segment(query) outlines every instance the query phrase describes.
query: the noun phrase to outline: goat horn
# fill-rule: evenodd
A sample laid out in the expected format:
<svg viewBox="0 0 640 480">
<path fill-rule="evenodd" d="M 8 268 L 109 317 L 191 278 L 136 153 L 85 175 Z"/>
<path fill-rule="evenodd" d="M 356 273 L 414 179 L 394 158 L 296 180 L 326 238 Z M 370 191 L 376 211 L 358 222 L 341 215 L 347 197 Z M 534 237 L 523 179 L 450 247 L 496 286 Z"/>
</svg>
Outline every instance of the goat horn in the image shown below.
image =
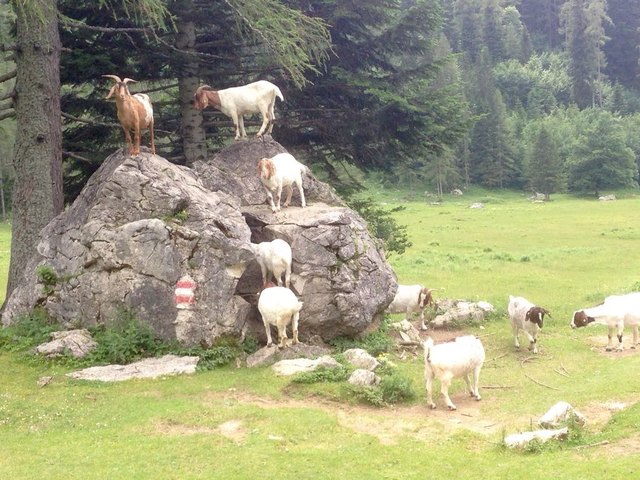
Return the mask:
<svg viewBox="0 0 640 480">
<path fill-rule="evenodd" d="M 109 78 L 110 78 L 117 82 L 121 82 L 122 81 L 118 76 L 114 75 L 102 75 L 102 77 Z"/>
<path fill-rule="evenodd" d="M 126 78 L 122 80 L 122 83 L 126 84 L 130 82 L 135 83 L 137 83 L 137 81 L 133 79 L 129 78 Z"/>
<path fill-rule="evenodd" d="M 207 85 L 203 85 L 199 87 L 198 87 L 197 91 L 206 90 L 213 90 L 213 88 L 211 86 Z"/>
</svg>

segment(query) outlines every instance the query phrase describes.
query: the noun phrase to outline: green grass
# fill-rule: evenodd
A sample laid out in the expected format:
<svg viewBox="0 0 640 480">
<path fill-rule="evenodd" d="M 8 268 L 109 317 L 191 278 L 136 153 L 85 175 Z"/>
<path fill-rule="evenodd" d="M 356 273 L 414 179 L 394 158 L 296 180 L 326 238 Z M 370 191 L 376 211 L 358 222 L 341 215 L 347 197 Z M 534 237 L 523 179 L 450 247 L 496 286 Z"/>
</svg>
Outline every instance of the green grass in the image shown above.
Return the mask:
<svg viewBox="0 0 640 480">
<path fill-rule="evenodd" d="M 598 327 L 572 331 L 568 326 L 572 310 L 601 300 L 604 295 L 640 288 L 640 198 L 630 195 L 611 203 L 554 194 L 552 203 L 530 204 L 518 193 L 473 191 L 462 197 L 446 197 L 442 205 L 432 205 L 420 194 L 384 190 L 375 193 L 382 203 L 407 206 L 396 218 L 407 226 L 413 245 L 405 254 L 390 259 L 401 283 L 419 282 L 438 290 L 436 296 L 490 301 L 502 312 L 481 328 L 477 325 L 466 330 L 481 336 L 488 355 L 481 377 L 482 402 L 466 401 L 461 381 L 456 381 L 449 392 L 460 411 L 444 412 L 439 394 L 435 394 L 438 411 L 426 408 L 420 356 L 402 359 L 386 354 L 415 388 L 416 398 L 398 406 L 375 408 L 344 402 L 339 383 L 300 384 L 272 374 L 269 368 L 250 369 L 226 367 L 189 376 L 109 384 L 73 381 L 64 377 L 69 368 L 56 363 L 26 362 L 20 354 L 0 349 L 0 478 L 247 479 L 255 476 L 285 479 L 415 479 L 421 478 L 621 479 L 636 478 L 640 471 L 640 374 L 640 352 L 604 355 L 593 339 L 607 334 Z M 588 426 L 577 445 L 610 441 L 611 446 L 576 448 L 576 444 L 543 447 L 526 452 L 510 452 L 501 447 L 502 434 L 525 430 L 558 400 L 566 400 L 593 420 L 604 411 L 603 402 L 627 402 L 629 408 Z M 515 353 L 504 313 L 509 293 L 522 295 L 550 309 L 553 317 L 547 321 L 539 339 L 540 354 L 534 359 L 526 350 Z M 220 433 L 220 426 L 233 419 L 242 423 L 236 437 L 228 438 Z M 8 250 L 9 230 L 0 230 L 0 251 Z M 36 386 L 39 377 L 53 375 L 53 381 L 44 388 Z M 485 209 L 471 210 L 468 204 L 485 199 Z"/>
</svg>

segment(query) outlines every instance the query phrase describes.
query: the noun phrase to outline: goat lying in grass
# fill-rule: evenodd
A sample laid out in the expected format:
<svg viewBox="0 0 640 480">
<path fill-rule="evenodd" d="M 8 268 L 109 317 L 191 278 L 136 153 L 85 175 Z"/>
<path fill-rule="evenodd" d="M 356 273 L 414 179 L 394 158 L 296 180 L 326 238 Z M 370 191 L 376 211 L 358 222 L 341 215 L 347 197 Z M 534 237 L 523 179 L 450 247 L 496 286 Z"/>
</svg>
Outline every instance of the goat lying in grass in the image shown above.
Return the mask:
<svg viewBox="0 0 640 480">
<path fill-rule="evenodd" d="M 153 110 L 149 96 L 146 94 L 137 94 L 131 95 L 126 83 L 136 82 L 128 77 L 122 80 L 117 75 L 102 75 L 104 77 L 113 79 L 116 83 L 113 85 L 106 98 L 107 100 L 113 95 L 115 98 L 117 109 L 117 115 L 124 132 L 130 155 L 136 155 L 140 154 L 141 130 L 148 129 L 150 133 L 150 148 L 155 155 L 154 134 L 154 123 Z M 131 137 L 130 131 L 134 131 L 134 138 L 133 143 Z"/>
<path fill-rule="evenodd" d="M 221 90 L 215 90 L 208 85 L 200 86 L 194 94 L 193 105 L 198 111 L 210 106 L 220 111 L 232 119 L 236 131 L 235 140 L 246 136 L 243 120 L 243 115 L 261 113 L 263 122 L 257 136 L 261 137 L 265 132 L 271 134 L 275 117 L 275 104 L 276 98 L 284 100 L 282 93 L 277 86 L 267 81 L 262 80 L 242 86 L 229 88 Z"/>
<path fill-rule="evenodd" d="M 435 345 L 430 336 L 424 343 L 424 372 L 427 394 L 427 402 L 431 409 L 437 408 L 432 398 L 432 385 L 435 377 L 441 381 L 441 390 L 449 410 L 456 410 L 456 406 L 452 402 L 448 394 L 448 390 L 453 378 L 463 377 L 471 394 L 478 402 L 481 398 L 478 387 L 480 371 L 485 359 L 485 353 L 484 348 L 480 340 L 473 335 L 458 337 L 453 341 Z"/>
<path fill-rule="evenodd" d="M 288 188 L 288 193 L 287 198 L 284 203 L 284 207 L 288 206 L 291 200 L 292 194 L 292 184 L 296 184 L 301 197 L 301 206 L 305 208 L 306 204 L 302 182 L 302 174 L 309 171 L 308 167 L 300 163 L 290 153 L 280 153 L 271 158 L 264 158 L 258 161 L 257 167 L 260 179 L 265 189 L 273 213 L 281 210 L 280 203 L 283 188 Z M 272 193 L 275 190 L 277 199 L 275 205 Z"/>
<path fill-rule="evenodd" d="M 271 335 L 270 326 L 273 325 L 277 327 L 279 343 L 279 348 L 284 348 L 288 339 L 286 331 L 286 327 L 291 323 L 292 327 L 293 344 L 299 343 L 298 336 L 298 329 L 299 313 L 303 305 L 291 290 L 285 287 L 275 286 L 263 290 L 260 294 L 258 302 L 258 309 L 261 314 L 267 337 L 267 347 L 273 344 Z"/>
</svg>

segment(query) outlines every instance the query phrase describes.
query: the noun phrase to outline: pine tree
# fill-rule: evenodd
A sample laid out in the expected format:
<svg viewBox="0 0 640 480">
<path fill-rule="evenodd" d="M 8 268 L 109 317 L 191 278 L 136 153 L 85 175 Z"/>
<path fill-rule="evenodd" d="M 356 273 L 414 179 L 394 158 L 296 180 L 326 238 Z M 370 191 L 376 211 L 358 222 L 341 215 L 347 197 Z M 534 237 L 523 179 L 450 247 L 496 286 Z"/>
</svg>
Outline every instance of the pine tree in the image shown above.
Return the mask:
<svg viewBox="0 0 640 480">
<path fill-rule="evenodd" d="M 562 165 L 559 154 L 557 143 L 546 127 L 543 124 L 540 128 L 533 144 L 530 148 L 528 155 L 528 183 L 533 191 L 543 193 L 548 201 L 551 194 L 557 192 L 561 189 L 563 184 L 562 169 Z"/>
<path fill-rule="evenodd" d="M 17 67 L 15 109 L 17 128 L 13 157 L 13 164 L 16 176 L 13 198 L 13 221 L 10 268 L 7 292 L 7 297 L 21 280 L 27 263 L 35 252 L 39 231 L 63 208 L 62 185 L 61 136 L 59 84 L 59 59 L 61 48 L 58 32 L 56 2 L 52 0 L 36 0 L 29 2 L 14 2 L 16 17 L 16 63 Z"/>
<path fill-rule="evenodd" d="M 573 98 L 579 108 L 585 108 L 596 105 L 601 106 L 602 102 L 601 96 L 602 72 L 606 62 L 602 50 L 603 46 L 607 39 L 604 33 L 604 25 L 608 18 L 605 11 L 605 0 L 567 0 L 561 11 L 561 24 L 566 37 L 565 48 L 569 57 L 569 73 L 572 79 L 573 89 Z"/>
</svg>

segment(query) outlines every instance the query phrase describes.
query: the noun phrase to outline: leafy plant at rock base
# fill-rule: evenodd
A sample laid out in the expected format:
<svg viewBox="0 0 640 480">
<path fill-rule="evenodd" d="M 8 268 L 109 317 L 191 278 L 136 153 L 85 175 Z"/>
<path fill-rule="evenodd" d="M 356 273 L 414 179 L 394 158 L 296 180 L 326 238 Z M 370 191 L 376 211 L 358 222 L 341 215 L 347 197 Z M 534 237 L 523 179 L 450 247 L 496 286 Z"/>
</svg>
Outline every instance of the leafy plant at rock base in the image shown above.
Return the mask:
<svg viewBox="0 0 640 480">
<path fill-rule="evenodd" d="M 168 347 L 158 338 L 150 326 L 136 318 L 130 310 L 122 308 L 118 313 L 114 323 L 108 327 L 103 325 L 90 329 L 92 335 L 98 346 L 87 357 L 87 361 L 94 364 L 108 363 L 117 364 L 127 364 L 145 357 L 152 357 L 159 353 L 165 353 Z"/>
<path fill-rule="evenodd" d="M 50 340 L 50 333 L 61 329 L 60 325 L 50 318 L 45 310 L 41 308 L 36 308 L 29 314 L 20 316 L 9 326 L 5 328 L 0 328 L 0 348 L 12 351 L 23 351 Z"/>
<path fill-rule="evenodd" d="M 340 353 L 352 348 L 360 348 L 365 350 L 374 357 L 391 350 L 394 344 L 393 339 L 388 335 L 389 324 L 386 318 L 377 330 L 366 334 L 357 339 L 349 337 L 337 337 L 328 342 L 336 351 Z"/>
<path fill-rule="evenodd" d="M 293 378 L 292 382 L 302 384 L 326 383 L 331 382 L 341 382 L 346 380 L 351 372 L 343 365 L 336 367 L 320 367 L 313 371 L 309 372 L 303 372 L 298 374 Z"/>
</svg>

